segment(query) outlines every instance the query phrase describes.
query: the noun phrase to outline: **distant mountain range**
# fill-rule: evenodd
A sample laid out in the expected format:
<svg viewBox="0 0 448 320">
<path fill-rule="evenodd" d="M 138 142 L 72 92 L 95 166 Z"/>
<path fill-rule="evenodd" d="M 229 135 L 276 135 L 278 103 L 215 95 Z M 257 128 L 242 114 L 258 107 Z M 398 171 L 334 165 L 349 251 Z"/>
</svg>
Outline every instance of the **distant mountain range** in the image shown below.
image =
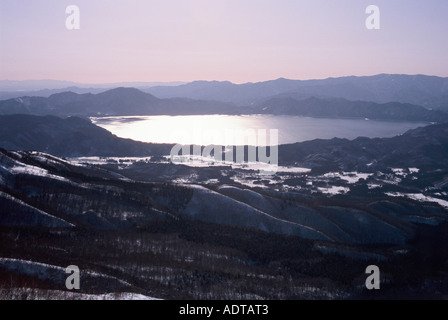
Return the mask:
<svg viewBox="0 0 448 320">
<path fill-rule="evenodd" d="M 225 102 L 205 100 L 196 100 L 188 98 L 167 98 L 161 99 L 135 88 L 118 88 L 95 94 L 88 93 L 82 94 L 71 92 L 65 92 L 54 94 L 47 98 L 43 97 L 22 97 L 0 101 L 0 114 L 20 114 L 68 116 L 80 116 L 84 117 L 97 116 L 152 115 L 190 115 L 213 114 L 265 114 L 336 118 L 363 118 L 386 120 L 440 122 L 448 121 L 448 114 L 439 110 L 429 110 L 423 107 L 406 103 L 394 102 L 380 104 L 372 102 L 352 101 L 341 98 L 319 98 L 313 97 L 300 99 L 297 95 L 292 96 L 278 95 L 251 106 L 239 106 Z"/>
<path fill-rule="evenodd" d="M 0 81 L 0 99 L 8 99 L 26 96 L 38 96 L 47 97 L 53 94 L 68 91 L 79 93 L 98 93 L 118 87 L 134 87 L 154 95 L 159 98 L 188 98 L 198 100 L 209 100 L 230 103 L 241 106 L 252 106 L 272 98 L 283 97 L 290 97 L 300 100 L 312 97 L 325 98 L 340 98 L 380 103 L 397 102 L 419 105 L 431 109 L 448 109 L 448 78 L 421 75 L 380 74 L 379 75 L 359 77 L 355 76 L 310 80 L 292 80 L 281 78 L 275 80 L 253 83 L 235 84 L 228 81 L 196 81 L 188 83 L 176 82 L 163 83 L 151 82 L 131 82 L 100 84 L 84 84 L 66 81 L 45 80 L 27 81 L 12 81 L 4 80 Z"/>
<path fill-rule="evenodd" d="M 70 91 L 80 94 L 89 93 L 95 94 L 119 87 L 133 87 L 143 89 L 147 89 L 154 86 L 175 86 L 185 84 L 185 82 L 124 82 L 114 83 L 94 84 L 90 84 L 67 81 L 49 80 L 28 80 L 22 81 L 0 80 L 0 100 L 16 98 L 25 96 L 48 97 L 53 94 Z"/>
<path fill-rule="evenodd" d="M 102 89 L 109 89 L 123 86 L 130 87 L 137 87 L 146 88 L 154 86 L 168 86 L 185 84 L 185 82 L 126 82 L 104 83 L 100 84 L 84 83 L 69 81 L 64 81 L 47 79 L 45 80 L 25 80 L 21 81 L 5 80 L 0 80 L 0 92 L 35 91 L 49 89 L 62 89 L 70 87 Z"/>
<path fill-rule="evenodd" d="M 29 114 L 40 115 L 75 116 L 149 115 L 177 115 L 200 114 L 214 114 L 218 113 L 227 114 L 238 114 L 240 108 L 227 103 L 195 100 L 187 98 L 178 98 L 160 99 L 152 95 L 134 88 L 124 88 L 122 87 L 95 94 L 88 93 L 84 94 L 78 94 L 71 92 L 66 92 L 54 94 L 47 98 L 43 97 L 22 97 L 0 101 L 0 114 Z"/>
<path fill-rule="evenodd" d="M 320 80 L 290 80 L 282 78 L 275 80 L 255 83 L 235 84 L 229 82 L 205 81 L 198 81 L 174 87 L 158 86 L 147 89 L 146 91 L 161 98 L 186 97 L 194 99 L 213 100 L 233 103 L 239 105 L 255 105 L 263 101 L 278 95 L 302 99 L 311 97 L 336 98 L 342 98 L 350 100 L 359 100 L 380 103 L 397 102 L 414 104 L 435 109 L 448 109 L 448 78 L 422 75 L 379 74 L 381 75 L 358 77 L 354 76 L 324 79 Z"/>
<path fill-rule="evenodd" d="M 448 113 L 440 110 L 429 110 L 420 106 L 398 102 L 378 103 L 362 101 L 351 101 L 341 98 L 320 98 L 312 97 L 299 100 L 292 97 L 274 97 L 259 104 L 253 108 L 254 113 L 284 115 L 295 115 L 311 117 L 342 118 L 364 118 L 382 120 L 392 120 L 441 122 L 448 121 Z"/>
<path fill-rule="evenodd" d="M 4 100 L 11 99 L 28 96 L 29 97 L 33 96 L 34 97 L 48 97 L 55 94 L 66 92 L 71 92 L 75 93 L 80 94 L 90 93 L 95 94 L 103 92 L 108 90 L 111 88 L 91 88 L 83 87 L 83 88 L 75 86 L 69 86 L 71 87 L 66 87 L 58 89 L 48 89 L 32 90 L 10 91 L 0 91 L 0 100 Z"/>
</svg>

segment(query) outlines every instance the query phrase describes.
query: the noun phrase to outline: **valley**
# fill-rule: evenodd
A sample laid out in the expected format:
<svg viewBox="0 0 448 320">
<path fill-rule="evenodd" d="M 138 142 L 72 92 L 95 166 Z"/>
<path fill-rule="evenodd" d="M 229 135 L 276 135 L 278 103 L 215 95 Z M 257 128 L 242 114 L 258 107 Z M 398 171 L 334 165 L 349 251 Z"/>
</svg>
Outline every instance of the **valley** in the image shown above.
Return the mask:
<svg viewBox="0 0 448 320">
<path fill-rule="evenodd" d="M 247 164 L 224 165 L 199 158 L 187 165 L 171 163 L 168 155 L 159 149 L 160 155 L 133 157 L 57 157 L 38 151 L 0 151 L 0 239 L 1 294 L 3 298 L 24 297 L 60 298 L 65 296 L 64 274 L 56 272 L 72 264 L 80 266 L 83 283 L 80 293 L 86 299 L 109 296 L 172 299 L 341 299 L 438 297 L 447 293 L 446 261 L 448 257 L 447 249 L 434 243 L 445 241 L 448 225 L 446 158 L 441 155 L 425 162 L 425 153 L 419 156 L 420 167 L 415 167 L 415 159 L 398 154 L 391 159 L 386 146 L 412 138 L 415 144 L 400 152 L 415 152 L 445 145 L 445 125 L 435 125 L 412 130 L 400 137 L 375 139 L 347 140 L 321 140 L 280 146 L 280 166 L 272 176 L 258 175 L 258 168 Z M 370 264 L 379 265 L 384 274 L 381 295 L 365 290 L 364 268 Z M 366 143 L 380 144 L 385 153 L 372 153 L 371 158 L 358 156 Z M 344 157 L 332 157 L 329 163 L 325 152 L 339 153 L 348 148 L 352 152 Z M 358 163 L 346 160 L 356 158 Z"/>
<path fill-rule="evenodd" d="M 377 75 L 365 78 L 343 78 L 304 82 L 281 79 L 265 83 L 234 85 L 230 83 L 198 82 L 170 87 L 104 89 L 95 91 L 59 92 L 46 97 L 18 96 L 0 102 L 0 299 L 121 299 L 225 299 L 229 300 L 290 299 L 439 299 L 448 296 L 448 207 L 448 124 L 444 104 L 443 78 Z M 201 118 L 214 119 L 209 125 L 213 129 L 246 128 L 258 120 L 260 128 L 277 127 L 288 136 L 281 136 L 274 171 L 260 163 L 260 155 L 271 154 L 271 146 L 252 147 L 257 159 L 237 161 L 237 150 L 250 151 L 247 145 L 228 144 L 220 150 L 234 154 L 225 161 L 213 159 L 220 146 L 207 153 L 205 143 L 186 140 L 186 144 L 201 151 L 200 155 L 183 155 L 175 162 L 170 154 L 179 139 L 167 140 L 168 133 L 183 126 L 202 127 L 187 120 Z M 374 264 L 381 270 L 381 290 L 367 290 L 365 269 Z M 72 265 L 80 267 L 81 289 L 74 291 L 67 290 L 65 268 Z M 135 140 L 118 136 L 113 126 L 135 130 Z M 156 123 L 154 116 L 172 120 L 177 124 L 171 127 L 166 122 Z M 441 92 L 427 91 L 429 82 L 437 85 Z M 145 122 L 153 129 L 144 140 Z M 423 96 L 410 95 L 409 90 L 419 92 Z M 404 87 L 399 90 L 395 85 L 396 80 Z"/>
</svg>

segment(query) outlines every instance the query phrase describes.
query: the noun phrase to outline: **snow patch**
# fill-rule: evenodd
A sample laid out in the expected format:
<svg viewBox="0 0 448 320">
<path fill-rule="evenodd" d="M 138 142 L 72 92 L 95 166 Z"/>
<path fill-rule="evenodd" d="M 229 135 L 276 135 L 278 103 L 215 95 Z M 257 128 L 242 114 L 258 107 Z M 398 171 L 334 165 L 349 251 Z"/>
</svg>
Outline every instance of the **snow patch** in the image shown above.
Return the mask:
<svg viewBox="0 0 448 320">
<path fill-rule="evenodd" d="M 9 172 L 13 174 L 27 174 L 31 175 L 44 177 L 48 178 L 65 182 L 70 182 L 71 184 L 71 181 L 63 177 L 51 174 L 45 169 L 29 165 L 23 164 L 17 164 L 11 168 L 10 167 Z"/>
<path fill-rule="evenodd" d="M 400 176 L 406 177 L 407 173 L 404 172 L 404 169 L 400 168 L 391 168 L 392 172 L 393 171 L 395 175 Z"/>
<path fill-rule="evenodd" d="M 340 173 L 336 172 L 331 172 L 324 175 L 323 176 L 323 177 L 328 178 L 340 178 L 340 179 L 345 181 L 350 184 L 358 183 L 360 179 L 364 179 L 365 180 L 369 178 L 369 177 L 373 175 L 372 173 L 368 173 L 350 172 L 344 172 Z"/>
<path fill-rule="evenodd" d="M 8 290 L 7 297 L 12 300 L 21 299 L 26 296 L 26 300 L 162 300 L 160 299 L 140 294 L 128 292 L 122 292 L 102 294 L 90 294 L 58 290 L 48 290 L 33 288 L 13 288 Z"/>
<path fill-rule="evenodd" d="M 394 173 L 394 174 L 398 176 L 403 176 L 401 177 L 406 178 L 408 174 L 414 174 L 419 172 L 420 170 L 421 169 L 417 168 L 411 167 L 413 168 L 408 168 L 409 173 L 406 172 L 406 169 L 398 168 L 391 168 L 391 169 Z"/>
<path fill-rule="evenodd" d="M 14 271 L 32 276 L 36 276 L 41 279 L 66 279 L 66 267 L 62 267 L 43 263 L 20 259 L 8 258 L 0 258 L 0 266 L 8 269 Z M 125 281 L 112 276 L 92 271 L 86 270 L 82 270 L 83 275 L 87 276 L 100 278 L 114 280 L 123 285 L 130 286 L 132 285 Z"/>
<path fill-rule="evenodd" d="M 284 173 L 307 173 L 311 172 L 311 169 L 307 168 L 299 167 L 290 167 L 278 166 L 277 172 Z"/>
<path fill-rule="evenodd" d="M 251 188 L 267 188 L 269 187 L 261 183 L 256 183 L 254 182 L 258 180 L 251 180 L 246 178 L 248 177 L 243 177 L 235 176 L 231 178 L 234 182 L 247 186 Z"/>
<path fill-rule="evenodd" d="M 121 165 L 126 167 L 138 162 L 149 162 L 151 159 L 151 157 L 102 157 L 92 156 L 90 157 L 78 157 L 69 159 L 70 163 L 74 165 L 81 166 L 85 164 L 98 165 L 103 165 L 111 163 Z"/>
<path fill-rule="evenodd" d="M 437 203 L 443 207 L 448 209 L 448 201 L 441 199 L 429 196 L 424 195 L 420 193 L 407 193 L 391 192 L 387 192 L 386 195 L 394 197 L 406 197 L 415 200 L 423 202 L 432 202 Z"/>
<path fill-rule="evenodd" d="M 186 155 L 184 156 L 177 156 L 176 159 L 177 163 L 175 164 L 180 164 L 192 167 L 199 167 L 222 166 L 230 166 L 234 169 L 270 172 L 274 173 L 278 172 L 287 173 L 308 173 L 312 170 L 308 168 L 296 167 L 290 167 L 280 166 L 273 164 L 269 164 L 261 162 L 250 162 L 236 163 L 232 161 L 227 161 L 217 160 L 213 157 L 208 157 L 193 155 Z M 168 156 L 167 159 L 171 159 Z"/>
<path fill-rule="evenodd" d="M 346 187 L 337 186 L 333 186 L 329 188 L 318 188 L 319 191 L 325 194 L 329 194 L 333 195 L 340 194 L 344 194 L 350 191 L 350 189 Z"/>
</svg>

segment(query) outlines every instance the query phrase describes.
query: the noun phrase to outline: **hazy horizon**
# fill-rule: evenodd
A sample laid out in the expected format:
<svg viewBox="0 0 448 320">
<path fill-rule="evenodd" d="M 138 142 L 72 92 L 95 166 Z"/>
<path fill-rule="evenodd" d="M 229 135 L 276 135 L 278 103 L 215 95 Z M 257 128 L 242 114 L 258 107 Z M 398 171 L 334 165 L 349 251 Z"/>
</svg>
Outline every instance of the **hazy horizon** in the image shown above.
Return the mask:
<svg viewBox="0 0 448 320">
<path fill-rule="evenodd" d="M 444 78 L 448 78 L 448 76 L 442 76 L 431 74 L 425 74 L 419 73 L 415 74 L 397 73 L 378 73 L 376 74 L 357 75 L 353 74 L 349 75 L 333 76 L 318 78 L 287 78 L 282 76 L 275 78 L 260 79 L 259 81 L 236 82 L 226 79 L 219 80 L 215 79 L 194 79 L 190 81 L 177 80 L 163 81 L 158 81 L 155 79 L 154 81 L 136 80 L 109 82 L 81 82 L 63 79 L 46 79 L 42 78 L 14 80 L 8 79 L 0 79 L 0 82 L 38 82 L 42 81 L 66 83 L 69 85 L 73 84 L 78 85 L 99 85 L 104 86 L 122 84 L 130 84 L 134 85 L 141 84 L 158 84 L 162 85 L 166 84 L 179 85 L 194 82 L 228 82 L 239 85 L 239 84 L 260 83 L 282 79 L 297 81 L 302 81 L 323 80 L 341 78 L 358 77 L 356 78 L 367 77 L 371 77 L 383 75 L 393 75 L 416 76 L 422 76 Z"/>
<path fill-rule="evenodd" d="M 0 78 L 12 81 L 47 79 L 93 84 L 125 82 L 155 82 L 228 81 L 236 83 L 258 82 L 281 78 L 302 80 L 349 76 L 367 76 L 379 74 L 420 74 L 448 77 L 448 65 L 445 61 L 448 54 L 448 44 L 444 39 L 448 24 L 445 16 L 448 11 L 448 2 L 441 0 L 421 2 L 399 0 L 392 2 L 384 0 L 354 2 L 347 0 L 336 1 L 324 0 L 312 1 L 272 0 L 239 2 L 235 0 L 207 1 L 203 0 L 185 1 L 178 0 L 164 1 L 88 1 L 84 0 L 66 1 L 45 0 L 37 2 L 0 0 Z M 380 8 L 380 30 L 368 30 L 364 24 L 367 18 L 366 9 L 372 3 Z M 80 30 L 68 30 L 66 26 L 66 7 L 74 4 L 80 9 Z"/>
</svg>

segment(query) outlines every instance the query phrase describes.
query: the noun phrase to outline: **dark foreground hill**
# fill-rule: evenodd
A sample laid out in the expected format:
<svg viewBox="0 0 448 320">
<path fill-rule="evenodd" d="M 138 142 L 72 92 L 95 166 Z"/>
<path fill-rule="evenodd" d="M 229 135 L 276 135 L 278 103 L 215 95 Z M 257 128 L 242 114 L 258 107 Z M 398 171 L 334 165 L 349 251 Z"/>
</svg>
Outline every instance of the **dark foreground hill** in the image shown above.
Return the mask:
<svg viewBox="0 0 448 320">
<path fill-rule="evenodd" d="M 138 142 L 128 139 L 122 139 L 112 134 L 108 131 L 91 123 L 90 120 L 76 117 L 71 117 L 64 119 L 54 116 L 10 115 L 5 116 L 0 116 L 0 147 L 11 150 L 30 150 L 41 151 L 60 156 L 145 156 L 163 153 L 168 155 L 171 146 L 167 145 L 158 145 Z"/>
<path fill-rule="evenodd" d="M 231 299 L 343 299 L 372 297 L 364 287 L 366 265 L 379 265 L 384 276 L 380 294 L 381 298 L 408 297 L 438 297 L 448 293 L 446 270 L 448 252 L 442 244 L 447 241 L 447 211 L 441 205 L 388 195 L 396 190 L 403 192 L 410 186 L 386 186 L 369 191 L 365 181 L 354 184 L 346 195 L 329 196 L 315 190 L 309 193 L 299 181 L 293 185 L 298 189 L 287 192 L 269 188 L 249 188 L 237 183 L 178 183 L 162 177 L 161 172 L 176 172 L 178 166 L 170 164 L 137 162 L 124 169 L 118 160 L 115 165 L 98 166 L 73 160 L 69 161 L 39 152 L 16 152 L 0 150 L 0 298 L 20 297 L 61 295 L 65 288 L 65 266 L 76 264 L 83 271 L 81 293 L 97 294 L 129 292 L 160 298 Z M 223 178 L 240 172 L 216 167 L 213 172 Z M 304 173 L 294 178 L 300 180 L 313 178 L 313 184 L 318 182 L 318 176 L 312 177 Z M 187 170 L 185 177 L 194 177 L 200 169 Z M 159 182 L 146 181 L 145 174 L 154 175 Z M 324 186 L 341 184 L 339 180 L 327 181 Z M 426 172 L 408 178 L 423 179 Z"/>
<path fill-rule="evenodd" d="M 286 165 L 298 164 L 310 168 L 327 166 L 337 170 L 365 170 L 369 168 L 374 169 L 390 167 L 413 167 L 433 169 L 440 169 L 448 167 L 448 124 L 430 125 L 410 130 L 403 134 L 392 138 L 369 138 L 361 137 L 351 140 L 335 138 L 330 140 L 324 140 L 320 139 L 287 145 L 279 146 L 279 160 L 281 164 Z"/>
</svg>

